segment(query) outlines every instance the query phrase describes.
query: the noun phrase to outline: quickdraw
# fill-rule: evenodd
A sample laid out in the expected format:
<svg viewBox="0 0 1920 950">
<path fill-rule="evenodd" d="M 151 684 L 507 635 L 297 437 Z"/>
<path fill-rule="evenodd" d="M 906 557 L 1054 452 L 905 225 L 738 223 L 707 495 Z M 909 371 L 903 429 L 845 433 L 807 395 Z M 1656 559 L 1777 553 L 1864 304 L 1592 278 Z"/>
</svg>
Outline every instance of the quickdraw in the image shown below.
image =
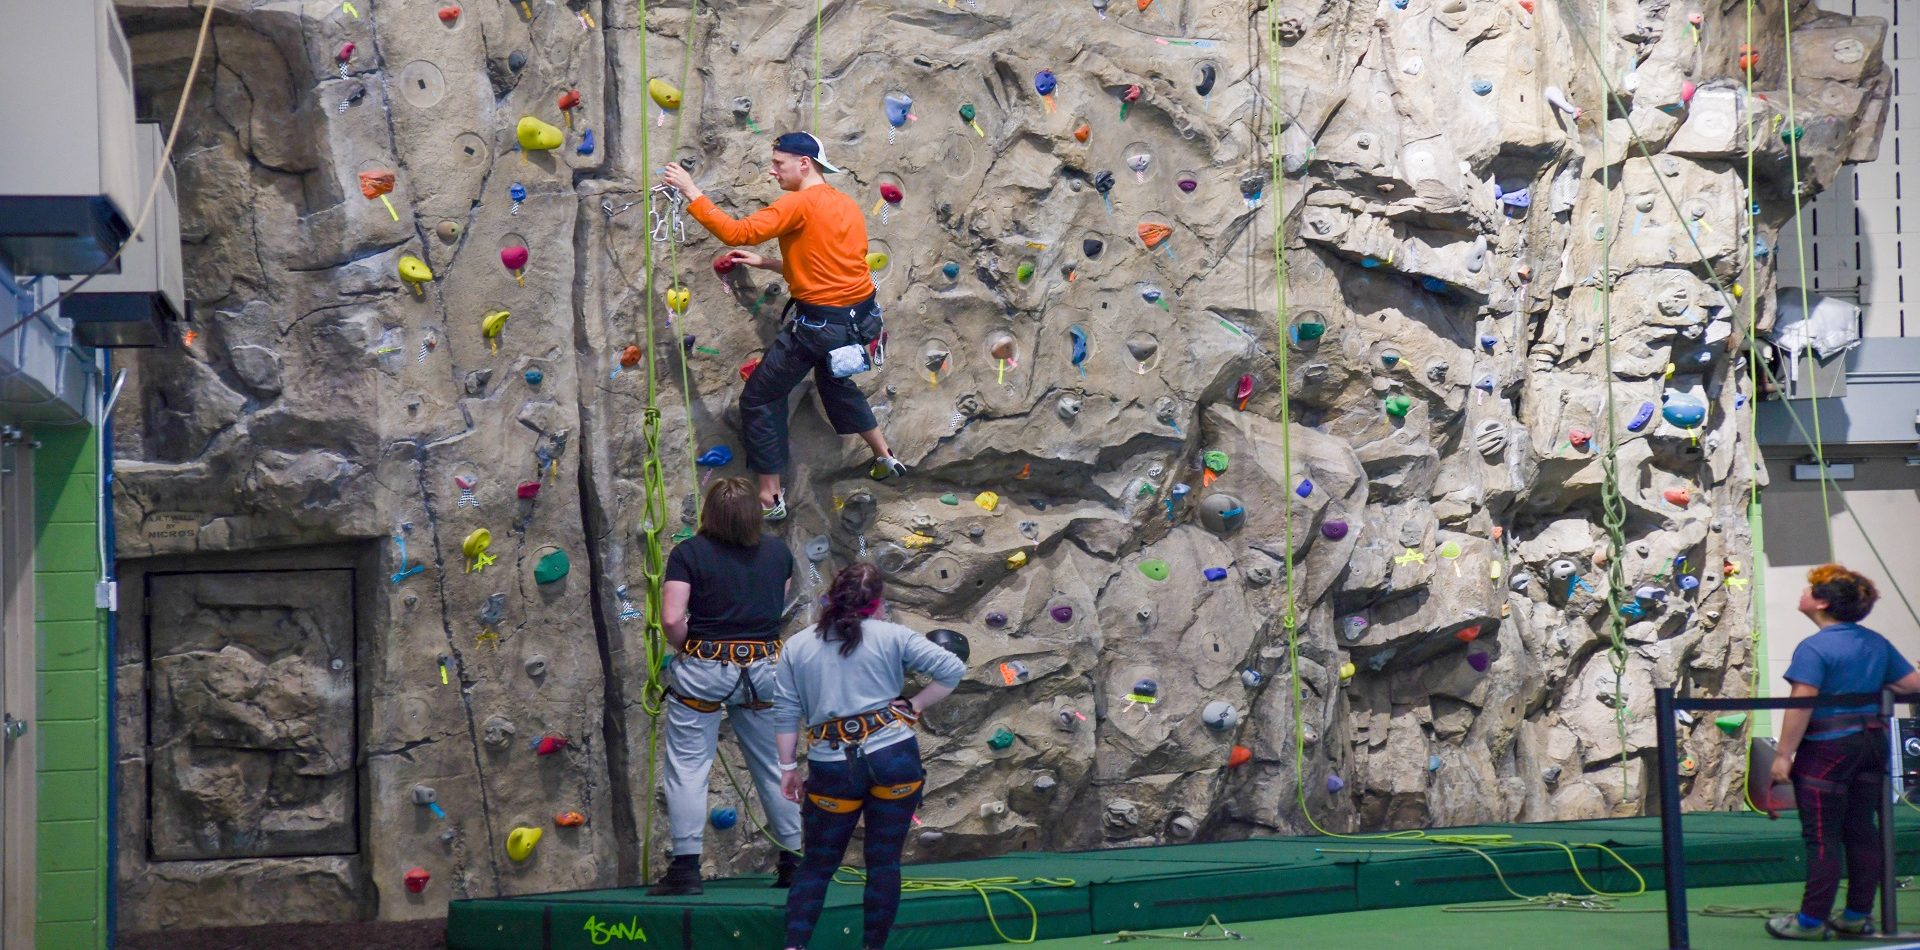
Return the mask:
<svg viewBox="0 0 1920 950">
<path fill-rule="evenodd" d="M 687 203 L 685 197 L 679 190 L 663 184 L 652 187 L 648 195 L 648 216 L 651 241 L 656 244 L 673 243 L 687 243 L 685 220 L 683 214 Z M 661 198 L 667 202 L 667 211 L 663 215 L 658 209 L 658 202 Z"/>
</svg>

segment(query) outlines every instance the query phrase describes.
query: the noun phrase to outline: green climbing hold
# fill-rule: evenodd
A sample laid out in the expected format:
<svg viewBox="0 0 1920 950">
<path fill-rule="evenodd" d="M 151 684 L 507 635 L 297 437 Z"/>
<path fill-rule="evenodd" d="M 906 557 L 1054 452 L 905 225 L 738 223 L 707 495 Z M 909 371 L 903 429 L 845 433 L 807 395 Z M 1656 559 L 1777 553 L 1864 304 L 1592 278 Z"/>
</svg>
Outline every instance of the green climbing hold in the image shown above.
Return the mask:
<svg viewBox="0 0 1920 950">
<path fill-rule="evenodd" d="M 1746 713 L 1734 713 L 1715 718 L 1715 725 L 1725 734 L 1731 736 L 1736 735 L 1746 723 L 1747 717 Z"/>
<path fill-rule="evenodd" d="M 999 727 L 988 740 L 988 745 L 995 750 L 1003 750 L 1009 748 L 1015 739 L 1015 734 L 1005 727 Z"/>
<path fill-rule="evenodd" d="M 1799 125 L 1793 125 L 1781 131 L 1780 137 L 1783 142 L 1796 142 L 1802 139 L 1805 133 L 1804 127 Z"/>
<path fill-rule="evenodd" d="M 1143 575 L 1155 581 L 1165 581 L 1171 572 L 1169 566 L 1164 560 L 1156 559 L 1150 559 L 1141 563 L 1139 569 Z"/>
<path fill-rule="evenodd" d="M 1412 408 L 1412 400 L 1407 396 L 1400 393 L 1387 397 L 1384 403 L 1385 410 L 1390 415 L 1396 417 L 1405 417 Z"/>
<path fill-rule="evenodd" d="M 540 558 L 535 567 L 534 576 L 536 582 L 543 585 L 556 582 L 568 575 L 570 568 L 570 560 L 563 550 L 556 549 Z"/>
<path fill-rule="evenodd" d="M 1216 474 L 1223 474 L 1229 466 L 1229 456 L 1224 451 L 1216 450 L 1209 450 L 1203 454 L 1203 466 L 1208 470 Z"/>
<path fill-rule="evenodd" d="M 1294 325 L 1292 335 L 1295 341 L 1303 343 L 1317 341 L 1323 337 L 1326 329 L 1325 324 L 1311 321 L 1301 321 Z"/>
<path fill-rule="evenodd" d="M 1016 277 L 1020 282 L 1024 283 L 1030 280 L 1034 273 L 1034 266 L 1030 263 L 1023 262 L 1016 267 Z"/>
<path fill-rule="evenodd" d="M 958 497 L 952 493 L 947 493 L 940 496 L 939 501 L 943 504 L 951 506 L 956 506 L 960 503 Z"/>
<path fill-rule="evenodd" d="M 971 103 L 963 103 L 959 108 L 958 112 L 963 121 L 972 122 L 976 117 L 976 107 Z"/>
</svg>

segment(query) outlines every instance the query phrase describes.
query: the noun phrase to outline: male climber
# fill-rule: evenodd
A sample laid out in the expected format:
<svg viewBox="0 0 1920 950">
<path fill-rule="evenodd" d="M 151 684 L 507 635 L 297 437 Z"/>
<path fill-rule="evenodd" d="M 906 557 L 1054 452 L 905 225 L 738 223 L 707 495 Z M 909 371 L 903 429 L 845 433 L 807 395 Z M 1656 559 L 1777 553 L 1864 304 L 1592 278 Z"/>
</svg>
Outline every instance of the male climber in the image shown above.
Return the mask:
<svg viewBox="0 0 1920 950">
<path fill-rule="evenodd" d="M 882 319 L 866 258 L 868 240 L 863 213 L 853 199 L 826 183 L 822 173 L 841 171 L 826 161 L 820 141 L 808 132 L 789 132 L 774 141 L 770 175 L 786 193 L 769 206 L 738 221 L 720 211 L 679 164 L 666 165 L 661 179 L 687 196 L 689 214 L 723 243 L 736 248 L 778 238 L 782 258 L 771 258 L 746 250 L 730 250 L 721 260 L 783 273 L 792 291 L 785 325 L 744 386 L 740 399 L 747 465 L 756 473 L 764 518 L 775 522 L 788 516 L 780 479 L 788 464 L 788 395 L 811 370 L 826 414 L 837 434 L 862 436 L 876 456 L 868 471 L 875 477 L 904 476 L 908 468 L 893 456 L 865 396 L 849 377 L 869 367 L 865 345 L 881 337 Z"/>
</svg>

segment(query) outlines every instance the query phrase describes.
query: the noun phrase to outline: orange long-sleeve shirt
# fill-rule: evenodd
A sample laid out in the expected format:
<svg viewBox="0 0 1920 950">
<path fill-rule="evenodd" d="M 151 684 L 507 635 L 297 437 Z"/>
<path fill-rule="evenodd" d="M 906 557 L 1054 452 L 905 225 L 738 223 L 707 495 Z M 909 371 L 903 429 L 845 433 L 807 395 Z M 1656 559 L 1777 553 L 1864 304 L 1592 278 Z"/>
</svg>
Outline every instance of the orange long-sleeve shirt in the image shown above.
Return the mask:
<svg viewBox="0 0 1920 950">
<path fill-rule="evenodd" d="M 747 246 L 778 238 L 785 276 L 796 299 L 819 306 L 850 306 L 867 298 L 875 290 L 866 260 L 868 237 L 863 213 L 853 199 L 828 184 L 820 184 L 785 194 L 766 208 L 738 220 L 726 215 L 705 195 L 690 204 L 687 213 L 728 246 Z"/>
</svg>

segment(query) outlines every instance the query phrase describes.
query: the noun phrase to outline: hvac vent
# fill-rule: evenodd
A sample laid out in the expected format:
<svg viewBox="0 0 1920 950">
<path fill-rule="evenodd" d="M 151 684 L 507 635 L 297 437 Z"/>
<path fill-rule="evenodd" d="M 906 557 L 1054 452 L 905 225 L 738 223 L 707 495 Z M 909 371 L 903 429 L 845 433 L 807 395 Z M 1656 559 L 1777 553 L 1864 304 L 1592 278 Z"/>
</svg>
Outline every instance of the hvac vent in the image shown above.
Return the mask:
<svg viewBox="0 0 1920 950">
<path fill-rule="evenodd" d="M 103 274 L 85 283 L 63 303 L 62 315 L 72 320 L 75 339 L 88 346 L 123 347 L 160 345 L 168 341 L 172 325 L 185 315 L 176 180 L 170 166 L 165 170 L 149 221 L 122 255 L 120 274 Z M 166 139 L 158 123 L 143 123 L 138 126 L 138 181 L 149 182 L 162 162 Z"/>
</svg>

